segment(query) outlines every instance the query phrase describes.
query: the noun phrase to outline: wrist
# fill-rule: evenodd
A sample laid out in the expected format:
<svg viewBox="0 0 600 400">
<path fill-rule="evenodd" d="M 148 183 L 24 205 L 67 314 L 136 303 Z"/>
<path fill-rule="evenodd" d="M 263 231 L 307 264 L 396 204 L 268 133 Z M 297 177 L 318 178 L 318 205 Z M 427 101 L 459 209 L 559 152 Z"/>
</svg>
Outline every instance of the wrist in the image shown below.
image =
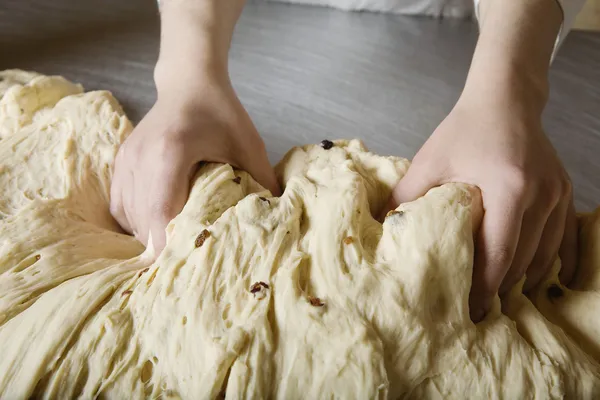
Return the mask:
<svg viewBox="0 0 600 400">
<path fill-rule="evenodd" d="M 516 112 L 523 112 L 530 116 L 541 116 L 549 96 L 549 84 L 546 71 L 532 72 L 522 68 L 517 64 L 506 63 L 486 66 L 482 64 L 479 68 L 471 68 L 459 102 L 464 103 L 505 107 Z"/>
<path fill-rule="evenodd" d="M 233 0 L 224 2 L 220 0 L 164 0 L 161 4 L 161 24 L 160 55 L 154 71 L 154 77 L 157 89 L 175 86 L 181 89 L 189 87 L 203 86 L 207 83 L 211 84 L 215 81 L 228 82 L 228 54 L 234 28 L 244 3 L 244 0 Z"/>
<path fill-rule="evenodd" d="M 518 105 L 529 113 L 541 113 L 547 101 L 549 89 L 548 76 L 551 57 L 562 20 L 562 14 L 556 1 L 540 0 L 521 0 L 517 2 L 507 2 L 503 0 L 482 0 L 480 8 L 480 33 L 462 98 L 476 98 L 481 102 L 504 103 Z"/>
<path fill-rule="evenodd" d="M 204 71 L 196 71 L 192 74 L 182 73 L 182 69 L 174 69 L 175 73 L 163 75 L 156 73 L 157 105 L 162 108 L 169 109 L 173 118 L 179 118 L 180 122 L 193 121 L 204 114 L 209 113 L 215 118 L 231 122 L 235 120 L 240 103 L 227 75 L 215 74 Z"/>
<path fill-rule="evenodd" d="M 214 64 L 211 60 L 176 58 L 165 58 L 159 57 L 154 70 L 154 80 L 157 91 L 159 95 L 164 95 L 172 92 L 181 97 L 186 97 L 193 94 L 200 93 L 214 87 L 230 86 L 229 76 L 226 68 L 219 64 Z"/>
</svg>

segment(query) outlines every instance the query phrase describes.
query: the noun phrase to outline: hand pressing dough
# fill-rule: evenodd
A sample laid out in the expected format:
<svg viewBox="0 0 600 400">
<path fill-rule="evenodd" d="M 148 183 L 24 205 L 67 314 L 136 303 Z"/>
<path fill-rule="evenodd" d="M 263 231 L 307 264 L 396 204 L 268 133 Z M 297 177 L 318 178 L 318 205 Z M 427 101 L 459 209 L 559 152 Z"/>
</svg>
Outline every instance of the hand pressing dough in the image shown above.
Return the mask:
<svg viewBox="0 0 600 400">
<path fill-rule="evenodd" d="M 371 154 L 359 141 L 336 141 L 333 147 L 313 145 L 292 149 L 276 169 L 285 193 L 274 199 L 245 173 L 224 165 L 207 164 L 197 172 L 186 208 L 169 224 L 167 246 L 154 263 L 139 242 L 121 232 L 108 210 L 112 165 L 117 149 L 133 128 L 109 92 L 83 92 L 82 88 L 61 78 L 16 71 L 0 72 L 0 369 L 0 397 L 9 399 L 44 398 L 241 398 L 316 399 L 419 398 L 436 399 L 597 398 L 600 393 L 600 323 L 596 315 L 600 309 L 600 211 L 581 220 L 581 267 L 572 291 L 558 283 L 559 260 L 551 273 L 527 298 L 517 286 L 501 303 L 498 297 L 487 319 L 475 326 L 469 319 L 468 302 L 473 260 L 473 228 L 482 216 L 478 193 L 464 185 L 450 184 L 435 188 L 419 200 L 402 205 L 381 224 L 371 217 L 381 210 L 392 188 L 408 169 L 408 160 Z"/>
</svg>

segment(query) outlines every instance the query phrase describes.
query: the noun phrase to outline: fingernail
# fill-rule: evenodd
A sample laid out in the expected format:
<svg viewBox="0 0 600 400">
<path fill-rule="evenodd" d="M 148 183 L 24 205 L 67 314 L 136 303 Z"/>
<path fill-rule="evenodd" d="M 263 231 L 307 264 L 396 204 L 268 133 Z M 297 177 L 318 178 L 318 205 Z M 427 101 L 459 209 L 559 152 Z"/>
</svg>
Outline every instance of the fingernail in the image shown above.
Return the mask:
<svg viewBox="0 0 600 400">
<path fill-rule="evenodd" d="M 477 306 L 471 308 L 470 316 L 473 322 L 477 323 L 483 320 L 490 307 L 489 300 L 485 300 L 480 302 Z"/>
<path fill-rule="evenodd" d="M 391 210 L 393 210 L 398 206 L 394 201 L 392 197 L 390 197 L 390 198 L 383 208 L 380 212 L 377 219 L 380 223 L 384 223 L 387 213 Z"/>
<path fill-rule="evenodd" d="M 480 322 L 483 318 L 485 314 L 485 310 L 484 312 L 483 308 L 475 308 L 477 309 L 472 309 L 470 314 L 471 320 L 475 323 Z"/>
</svg>

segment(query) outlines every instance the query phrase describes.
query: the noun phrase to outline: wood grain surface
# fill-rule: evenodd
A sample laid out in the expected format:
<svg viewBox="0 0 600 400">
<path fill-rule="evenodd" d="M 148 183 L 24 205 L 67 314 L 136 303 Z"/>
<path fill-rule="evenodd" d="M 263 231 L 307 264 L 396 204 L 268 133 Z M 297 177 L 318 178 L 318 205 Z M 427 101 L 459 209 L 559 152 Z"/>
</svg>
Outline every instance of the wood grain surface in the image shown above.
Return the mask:
<svg viewBox="0 0 600 400">
<path fill-rule="evenodd" d="M 411 157 L 450 110 L 460 94 L 477 36 L 477 26 L 472 22 L 343 12 L 329 9 L 257 2 L 248 4 L 238 25 L 231 54 L 231 74 L 235 87 L 265 140 L 271 161 L 276 162 L 291 146 L 320 141 L 324 138 L 362 138 L 374 152 Z M 134 121 L 139 121 L 156 99 L 151 72 L 158 53 L 159 24 L 154 0 L 89 0 L 82 2 L 67 0 L 42 1 L 0 0 L 0 69 L 13 68 L 31 69 L 48 74 L 60 74 L 83 84 L 88 89 L 107 89 L 114 93 Z M 590 210 L 600 204 L 600 32 L 571 32 L 559 53 L 551 70 L 551 99 L 544 116 L 545 128 L 572 177 L 578 210 Z"/>
</svg>

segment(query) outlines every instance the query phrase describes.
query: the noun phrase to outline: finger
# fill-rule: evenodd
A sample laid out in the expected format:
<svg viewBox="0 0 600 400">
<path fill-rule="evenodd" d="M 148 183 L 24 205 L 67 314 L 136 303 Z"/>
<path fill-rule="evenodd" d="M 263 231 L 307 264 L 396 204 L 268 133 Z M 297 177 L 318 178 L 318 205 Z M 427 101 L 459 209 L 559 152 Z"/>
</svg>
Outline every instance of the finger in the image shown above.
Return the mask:
<svg viewBox="0 0 600 400">
<path fill-rule="evenodd" d="M 470 307 L 471 317 L 474 322 L 480 321 L 490 308 L 492 298 L 496 293 L 510 266 L 514 257 L 520 233 L 524 211 L 519 202 L 509 198 L 504 198 L 484 193 L 484 215 L 479 233 L 476 240 L 475 261 L 472 286 L 470 296 Z"/>
<path fill-rule="evenodd" d="M 393 190 L 387 205 L 380 214 L 380 220 L 384 220 L 386 213 L 395 208 L 400 204 L 413 201 L 423 196 L 432 188 L 436 186 L 441 182 L 440 178 L 430 173 L 423 173 L 423 168 L 416 168 L 411 166 L 405 175 L 396 186 Z"/>
<path fill-rule="evenodd" d="M 247 171 L 257 182 L 265 188 L 270 191 L 273 196 L 281 196 L 281 189 L 272 166 L 268 162 L 266 158 L 265 161 L 260 163 Z"/>
<path fill-rule="evenodd" d="M 146 246 L 148 245 L 149 227 L 149 214 L 147 205 L 149 198 L 153 198 L 153 194 L 150 188 L 153 179 L 157 176 L 152 170 L 148 171 L 141 171 L 138 169 L 132 174 L 131 183 L 127 192 L 129 202 L 126 202 L 125 207 L 126 212 L 131 221 L 133 221 L 134 234 L 137 239 Z"/>
<path fill-rule="evenodd" d="M 565 221 L 564 233 L 559 250 L 559 256 L 561 260 L 561 270 L 559 276 L 561 282 L 566 285 L 570 284 L 576 272 L 578 245 L 578 226 L 572 194 L 571 193 Z"/>
<path fill-rule="evenodd" d="M 132 229 L 126 215 L 122 196 L 123 194 L 122 174 L 120 170 L 117 170 L 116 163 L 115 164 L 115 172 L 111 183 L 110 192 L 110 212 L 113 217 L 121 227 L 125 231 L 130 234 L 132 233 Z"/>
<path fill-rule="evenodd" d="M 525 274 L 535 255 L 542 237 L 546 223 L 552 210 L 547 208 L 540 208 L 534 207 L 528 209 L 524 214 L 518 243 L 512 263 L 503 280 L 499 290 L 499 294 L 503 294 L 510 290 Z"/>
<path fill-rule="evenodd" d="M 248 167 L 241 166 L 242 169 L 246 170 L 258 183 L 271 192 L 273 196 L 281 196 L 281 189 L 272 166 L 269 162 L 264 144 L 261 143 L 259 148 L 262 154 L 256 155 L 246 163 Z"/>
<path fill-rule="evenodd" d="M 548 218 L 535 254 L 530 265 L 528 267 L 526 273 L 527 278 L 523 288 L 526 293 L 537 285 L 540 281 L 547 274 L 558 255 L 560 245 L 563 237 L 567 212 L 569 208 L 569 202 L 566 198 L 554 209 Z"/>
<path fill-rule="evenodd" d="M 190 180 L 192 173 L 195 169 L 190 170 L 186 165 L 180 162 L 176 162 L 169 165 L 168 168 L 162 170 L 152 179 L 154 183 L 150 192 L 151 196 L 147 198 L 147 203 L 146 203 L 148 231 L 152 236 L 152 240 L 156 255 L 158 255 L 166 245 L 166 234 L 165 230 L 170 221 L 180 213 L 186 203 L 189 193 Z"/>
</svg>

